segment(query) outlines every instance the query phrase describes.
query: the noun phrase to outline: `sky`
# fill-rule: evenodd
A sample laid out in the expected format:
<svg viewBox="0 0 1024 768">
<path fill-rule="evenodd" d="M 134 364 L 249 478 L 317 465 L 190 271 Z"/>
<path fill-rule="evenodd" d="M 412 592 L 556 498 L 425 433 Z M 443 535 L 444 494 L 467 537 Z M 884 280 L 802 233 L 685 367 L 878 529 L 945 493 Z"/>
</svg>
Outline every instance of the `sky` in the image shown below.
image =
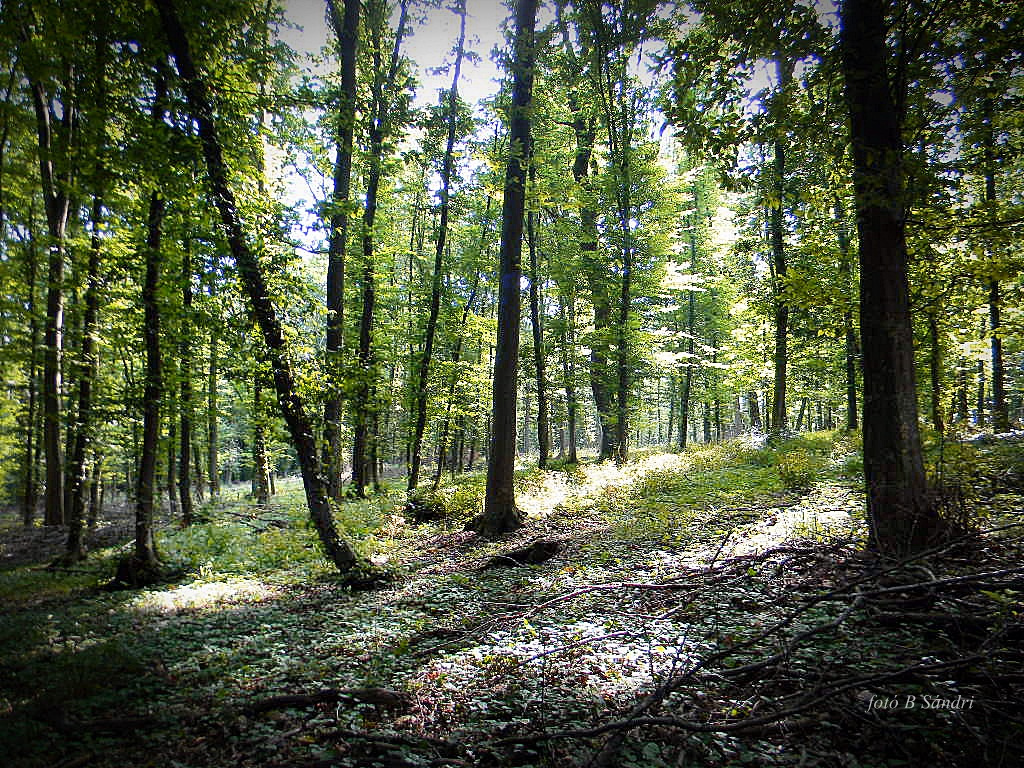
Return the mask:
<svg viewBox="0 0 1024 768">
<path fill-rule="evenodd" d="M 476 53 L 480 61 L 463 63 L 459 87 L 460 95 L 468 102 L 475 103 L 494 94 L 498 89 L 499 70 L 490 57 L 495 45 L 503 44 L 502 29 L 509 12 L 501 0 L 467 0 L 467 49 Z M 431 74 L 430 70 L 443 65 L 457 41 L 459 29 L 459 18 L 446 4 L 443 8 L 430 9 L 423 23 L 411 26 L 412 35 L 403 42 L 403 52 L 416 63 L 421 86 L 417 93 L 416 103 L 421 105 L 436 103 L 438 89 L 450 87 L 451 76 L 445 73 Z M 281 29 L 280 37 L 297 51 L 308 53 L 318 51 L 331 37 L 325 19 L 325 0 L 285 0 L 285 14 L 288 21 L 302 30 Z"/>
</svg>

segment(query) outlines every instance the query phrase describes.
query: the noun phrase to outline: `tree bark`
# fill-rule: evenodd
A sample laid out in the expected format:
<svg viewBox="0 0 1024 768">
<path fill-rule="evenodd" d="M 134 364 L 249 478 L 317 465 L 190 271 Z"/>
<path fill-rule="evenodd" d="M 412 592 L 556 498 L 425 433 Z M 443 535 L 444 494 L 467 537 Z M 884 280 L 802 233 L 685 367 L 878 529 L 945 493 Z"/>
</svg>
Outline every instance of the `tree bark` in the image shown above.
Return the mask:
<svg viewBox="0 0 1024 768">
<path fill-rule="evenodd" d="M 534 32 L 538 0 L 517 0 L 515 15 L 515 33 L 512 63 L 512 101 L 509 112 L 510 131 L 509 152 L 504 189 L 500 254 L 500 276 L 498 302 L 498 323 L 494 365 L 492 410 L 493 422 L 489 451 L 484 512 L 476 528 L 483 537 L 494 537 L 521 527 L 523 515 L 516 505 L 513 485 L 515 460 L 520 308 L 521 253 L 525 199 L 526 168 L 531 152 L 531 111 L 535 53 Z"/>
<path fill-rule="evenodd" d="M 162 223 L 165 211 L 164 198 L 154 190 L 150 195 L 145 250 L 145 277 L 142 293 L 144 309 L 144 323 L 143 332 L 146 354 L 146 362 L 143 409 L 143 438 L 136 490 L 135 531 L 135 558 L 138 563 L 147 566 L 155 566 L 158 560 L 153 531 L 157 453 L 159 445 L 161 397 L 163 388 L 160 343 L 160 317 L 157 294 L 160 268 Z M 154 106 L 154 120 L 162 120 L 163 110 L 162 104 L 167 87 L 158 79 L 156 102 Z"/>
<path fill-rule="evenodd" d="M 776 62 L 779 89 L 773 98 L 772 109 L 775 135 L 772 182 L 774 199 L 770 208 L 769 224 L 774 273 L 775 327 L 774 380 L 773 409 L 771 425 L 772 437 L 779 438 L 787 427 L 787 382 L 789 305 L 786 297 L 787 263 L 785 244 L 784 212 L 786 168 L 786 142 L 783 113 L 786 102 L 786 91 L 792 79 L 793 62 L 780 56 Z"/>
<path fill-rule="evenodd" d="M 538 259 L 537 227 L 538 215 L 536 211 L 529 211 L 527 215 L 527 237 L 530 259 L 529 294 L 531 323 L 534 349 L 534 362 L 538 406 L 537 427 L 539 458 L 538 465 L 542 470 L 547 467 L 550 451 L 550 436 L 549 411 L 545 365 L 545 355 L 540 307 L 540 279 Z M 531 163 L 530 176 L 535 177 L 534 169 Z"/>
<path fill-rule="evenodd" d="M 218 453 L 219 445 L 218 375 L 219 355 L 219 324 L 215 318 L 210 331 L 210 343 L 207 388 L 207 470 L 211 498 L 218 496 L 220 492 L 219 457 Z"/>
<path fill-rule="evenodd" d="M 45 525 L 62 525 L 65 516 L 63 490 L 64 460 L 61 442 L 61 364 L 64 323 L 64 300 L 63 287 L 67 229 L 72 209 L 68 191 L 71 187 L 71 160 L 65 157 L 63 173 L 59 170 L 55 152 L 54 121 L 46 92 L 39 81 L 30 81 L 36 124 L 40 176 L 50 239 L 47 282 L 42 393 L 43 421 L 43 443 L 46 467 L 45 473 L 44 520 Z M 63 143 L 69 153 L 76 130 L 76 108 L 72 98 L 62 103 L 63 117 L 56 121 L 63 134 Z"/>
<path fill-rule="evenodd" d="M 416 419 L 413 438 L 411 463 L 407 486 L 408 490 L 413 490 L 418 483 L 420 468 L 422 461 L 422 445 L 426 422 L 427 400 L 430 369 L 439 310 L 444 248 L 446 243 L 449 208 L 450 185 L 453 168 L 453 155 L 457 128 L 458 86 L 464 52 L 467 14 L 465 0 L 461 0 L 455 8 L 460 17 L 460 31 L 453 70 L 452 86 L 449 92 L 449 109 L 446 148 L 442 166 L 441 179 L 439 220 L 432 280 L 430 305 L 424 339 L 424 345 L 418 369 L 415 396 L 415 407 Z"/>
<path fill-rule="evenodd" d="M 376 298 L 375 275 L 374 230 L 385 137 L 390 133 L 395 83 L 400 61 L 400 53 L 407 17 L 407 0 L 403 0 L 394 44 L 387 72 L 383 71 L 380 40 L 383 32 L 379 29 L 370 30 L 374 66 L 373 99 L 369 131 L 370 147 L 369 167 L 362 227 L 362 306 L 360 314 L 357 381 L 354 396 L 354 431 L 352 471 L 352 487 L 356 496 L 364 497 L 374 471 L 373 457 L 376 453 L 377 434 L 369 428 L 375 423 L 376 408 L 370 408 L 375 392 L 375 356 L 372 346 L 372 333 Z M 383 14 L 373 22 L 385 25 Z"/>
<path fill-rule="evenodd" d="M 244 237 L 234 195 L 228 183 L 227 168 L 206 87 L 196 71 L 187 37 L 171 0 L 155 0 L 182 79 L 190 112 L 197 125 L 215 202 L 229 247 L 268 349 L 279 404 L 299 460 L 307 502 L 312 522 L 317 530 L 326 555 L 341 572 L 351 570 L 358 562 L 356 552 L 338 535 L 333 519 L 327 485 L 320 462 L 312 426 L 289 364 L 281 326 L 258 260 Z"/>
<path fill-rule="evenodd" d="M 328 271 L 326 281 L 327 305 L 325 370 L 327 391 L 324 410 L 323 466 L 325 470 L 329 497 L 336 502 L 341 500 L 343 459 L 341 447 L 344 326 L 345 259 L 348 229 L 353 144 L 357 91 L 356 66 L 360 0 L 344 0 L 343 14 L 339 13 L 335 0 L 327 0 L 327 15 L 336 38 L 341 64 L 341 90 L 335 131 L 336 153 L 328 245 Z"/>
<path fill-rule="evenodd" d="M 182 525 L 186 526 L 191 525 L 194 519 L 194 509 L 192 493 L 191 462 L 193 407 L 192 374 L 192 346 L 194 339 L 192 321 L 192 285 L 193 273 L 191 247 L 190 241 L 186 240 L 183 250 L 181 279 L 182 289 L 182 319 L 178 352 L 181 375 L 179 395 L 180 417 L 179 432 L 180 436 L 178 470 L 179 495 L 181 503 Z"/>
<path fill-rule="evenodd" d="M 864 404 L 863 409 L 863 440 L 870 546 L 886 555 L 902 555 L 923 550 L 940 535 L 940 520 L 926 483 L 918 423 L 912 328 L 910 312 L 905 233 L 905 172 L 902 162 L 902 93 L 905 83 L 890 81 L 885 0 L 845 0 L 842 9 L 841 51 L 851 125 L 860 258 L 860 300 Z"/>
</svg>

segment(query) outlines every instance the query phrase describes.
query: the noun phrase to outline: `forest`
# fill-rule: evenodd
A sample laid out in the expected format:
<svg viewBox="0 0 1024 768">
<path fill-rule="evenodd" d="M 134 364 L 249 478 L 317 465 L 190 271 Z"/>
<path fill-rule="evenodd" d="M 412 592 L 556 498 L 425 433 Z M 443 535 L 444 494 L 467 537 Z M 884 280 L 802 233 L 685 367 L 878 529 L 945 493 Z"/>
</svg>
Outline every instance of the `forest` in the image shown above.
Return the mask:
<svg viewBox="0 0 1024 768">
<path fill-rule="evenodd" d="M 0 673 L 0 763 L 13 768 L 551 766 L 1024 766 L 1024 19 L 1013 0 L 287 0 L 18 0 L 0 5 Z"/>
</svg>

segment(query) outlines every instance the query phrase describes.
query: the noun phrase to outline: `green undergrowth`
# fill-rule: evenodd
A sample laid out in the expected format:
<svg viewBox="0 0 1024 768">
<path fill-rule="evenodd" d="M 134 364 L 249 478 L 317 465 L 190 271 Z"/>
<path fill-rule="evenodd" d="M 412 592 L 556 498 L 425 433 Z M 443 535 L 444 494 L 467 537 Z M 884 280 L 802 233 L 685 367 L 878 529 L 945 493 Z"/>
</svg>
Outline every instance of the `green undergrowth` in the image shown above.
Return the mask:
<svg viewBox="0 0 1024 768">
<path fill-rule="evenodd" d="M 178 583 L 112 594 L 97 588 L 112 572 L 117 549 L 95 553 L 75 572 L 14 569 L 0 574 L 0 592 L 7 606 L 0 628 L 0 752 L 13 768 L 46 768 L 89 756 L 89 766 L 263 767 L 314 763 L 349 768 L 378 765 L 572 766 L 586 760 L 587 743 L 563 741 L 507 753 L 474 751 L 483 741 L 536 729 L 586 728 L 629 710 L 639 696 L 691 659 L 750 640 L 785 611 L 797 593 L 810 593 L 840 575 L 801 572 L 811 563 L 839 562 L 856 548 L 861 506 L 857 434 L 813 433 L 768 449 L 740 441 L 672 454 L 648 453 L 621 467 L 592 461 L 543 471 L 526 467 L 516 474 L 517 500 L 531 512 L 526 529 L 500 542 L 484 542 L 463 530 L 462 519 L 478 510 L 483 491 L 482 472 L 440 486 L 444 518 L 415 526 L 404 513 L 406 494 L 395 492 L 344 504 L 336 511 L 339 525 L 365 558 L 394 567 L 400 578 L 375 592 L 352 592 L 342 584 L 321 554 L 297 482 L 287 483 L 267 508 L 239 499 L 209 505 L 204 524 L 159 532 L 161 556 L 187 573 Z M 801 752 L 776 741 L 722 734 L 672 735 L 644 733 L 626 738 L 616 766 L 796 766 Z M 738 651 L 699 683 L 670 695 L 665 708 L 689 716 L 735 716 L 756 711 L 759 699 L 724 683 L 722 673 L 755 657 Z M 791 654 L 793 668 L 813 671 L 827 664 L 880 664 L 920 642 L 913 632 L 892 631 L 880 642 L 863 648 L 843 633 L 831 634 Z M 398 691 L 408 702 L 398 712 L 372 704 L 328 704 L 254 715 L 248 707 L 270 696 L 369 686 Z M 622 585 L 692 579 L 711 563 L 766 550 L 790 540 L 825 559 L 750 561 L 711 585 L 649 590 Z M 542 536 L 559 540 L 563 549 L 538 567 L 483 569 L 488 557 Z M 792 634 L 835 619 L 845 604 L 816 604 L 786 630 Z M 113 717 L 140 719 L 127 731 L 67 727 Z M 472 746 L 450 757 L 431 739 L 453 739 Z M 340 733 L 385 733 L 376 747 Z M 807 764 L 828 764 L 815 737 Z M 888 764 L 870 757 L 849 766 Z"/>
</svg>

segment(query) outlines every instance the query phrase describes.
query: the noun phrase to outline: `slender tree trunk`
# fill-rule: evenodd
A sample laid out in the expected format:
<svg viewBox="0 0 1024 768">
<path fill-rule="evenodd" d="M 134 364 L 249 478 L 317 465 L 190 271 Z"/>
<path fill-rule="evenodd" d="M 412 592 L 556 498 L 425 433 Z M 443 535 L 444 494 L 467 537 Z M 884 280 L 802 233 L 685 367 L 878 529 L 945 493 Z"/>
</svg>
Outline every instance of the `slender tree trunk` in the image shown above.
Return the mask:
<svg viewBox="0 0 1024 768">
<path fill-rule="evenodd" d="M 219 325 L 215 319 L 210 332 L 210 344 L 207 389 L 207 469 L 211 498 L 220 495 L 219 454 L 219 412 L 218 408 L 219 350 Z"/>
<path fill-rule="evenodd" d="M 221 144 L 217 134 L 213 109 L 204 83 L 197 74 L 186 35 L 171 0 L 155 0 L 182 80 L 190 112 L 197 125 L 213 193 L 228 244 L 267 346 L 280 408 L 299 459 L 310 517 L 317 530 L 325 552 L 339 570 L 348 571 L 357 564 L 358 558 L 349 544 L 339 537 L 333 519 L 327 484 L 319 458 L 312 426 L 289 364 L 282 331 L 259 261 L 251 250 L 243 234 L 236 202 L 229 185 Z"/>
<path fill-rule="evenodd" d="M 164 199 L 155 191 L 150 194 L 145 253 L 146 272 L 142 293 L 144 309 L 144 337 L 146 353 L 146 365 L 143 410 L 143 437 L 136 492 L 135 541 L 135 559 L 141 567 L 154 567 L 158 561 L 153 531 L 156 476 L 156 464 L 160 433 L 160 408 L 163 388 L 160 343 L 160 316 L 157 296 L 161 256 L 161 233 L 165 207 Z M 157 104 L 154 108 L 154 119 L 162 119 L 165 87 L 158 77 Z"/>
<path fill-rule="evenodd" d="M 177 423 L 173 418 L 169 420 L 167 439 L 167 448 L 166 482 L 169 505 L 169 516 L 172 520 L 178 518 L 180 511 L 177 480 L 177 445 L 178 441 L 177 432 Z M 173 380 L 173 376 L 169 376 L 167 380 Z"/>
<path fill-rule="evenodd" d="M 986 422 L 986 378 L 984 361 L 979 360 L 977 364 L 977 385 L 976 408 L 976 425 L 980 427 L 984 426 Z"/>
<path fill-rule="evenodd" d="M 359 329 L 358 366 L 353 411 L 354 433 L 352 471 L 353 492 L 359 497 L 365 497 L 367 484 L 372 482 L 371 475 L 375 473 L 373 457 L 376 453 L 377 434 L 369 428 L 376 422 L 376 409 L 371 407 L 375 392 L 375 354 L 372 347 L 372 336 L 376 295 L 375 276 L 374 229 L 385 139 L 389 132 L 391 117 L 391 102 L 400 60 L 400 52 L 407 16 L 407 2 L 403 0 L 397 33 L 387 72 L 383 71 L 380 28 L 369 29 L 374 67 L 373 98 L 369 131 L 370 147 L 369 167 L 362 227 L 362 304 Z M 373 17 L 374 25 L 387 26 L 381 12 Z M 377 10 L 383 10 L 386 4 L 372 6 Z"/>
<path fill-rule="evenodd" d="M 527 212 L 527 236 L 530 258 L 529 292 L 530 302 L 530 312 L 534 349 L 535 375 L 537 391 L 537 430 L 539 455 L 538 466 L 543 469 L 547 467 L 550 450 L 550 432 L 545 363 L 545 355 L 540 307 L 540 274 L 538 262 L 538 235 L 537 231 L 538 215 L 535 211 Z M 530 177 L 535 176 L 535 171 L 531 164 Z"/>
<path fill-rule="evenodd" d="M 843 323 L 845 343 L 846 407 L 846 430 L 851 431 L 857 429 L 858 424 L 857 409 L 857 336 L 854 328 L 852 307 L 844 309 Z M 853 285 L 852 272 L 853 260 L 845 210 L 841 198 L 837 196 L 834 208 L 840 253 L 839 272 L 843 287 L 847 292 L 849 302 L 853 300 Z"/>
<path fill-rule="evenodd" d="M 748 409 L 749 417 L 752 429 L 761 429 L 762 425 L 757 391 L 751 390 L 747 393 Z"/>
<path fill-rule="evenodd" d="M 449 93 L 449 106 L 447 140 L 441 175 L 440 208 L 431 291 L 431 299 L 424 339 L 424 346 L 419 365 L 415 395 L 415 408 L 416 418 L 412 449 L 412 458 L 407 488 L 412 491 L 418 483 L 422 454 L 422 442 L 426 423 L 429 374 L 439 311 L 444 249 L 446 242 L 449 213 L 449 198 L 451 178 L 453 167 L 453 155 L 457 129 L 458 86 L 464 52 L 466 23 L 466 9 L 465 0 L 461 0 L 455 9 L 460 17 L 460 31 L 453 71 L 452 86 Z"/>
<path fill-rule="evenodd" d="M 1005 377 L 1002 348 L 1001 307 L 1000 287 L 998 279 L 992 278 L 988 284 L 989 303 L 991 366 L 992 416 L 993 432 L 998 433 L 1009 432 L 1009 415 L 1005 395 Z M 996 203 L 994 128 L 991 99 L 985 99 L 983 108 L 986 116 L 984 136 L 985 202 Z M 990 260 L 994 257 L 989 253 Z"/>
<path fill-rule="evenodd" d="M 65 516 L 63 488 L 64 462 L 61 440 L 61 365 L 64 324 L 64 300 L 63 287 L 67 229 L 72 208 L 68 193 L 71 180 L 69 159 L 64 157 L 65 173 L 59 173 L 55 155 L 54 127 L 48 97 L 40 83 L 32 81 L 31 88 L 36 121 L 40 175 L 50 239 L 47 280 L 42 393 L 43 423 L 43 442 L 46 466 L 44 524 L 49 525 L 62 525 Z M 63 117 L 57 124 L 63 130 L 66 147 L 71 147 L 74 138 L 76 107 L 71 101 L 62 103 Z"/>
<path fill-rule="evenodd" d="M 454 350 L 452 356 L 452 373 L 448 387 L 446 413 L 441 425 L 438 447 L 438 459 L 433 482 L 433 491 L 438 490 L 443 469 L 443 456 L 446 449 L 451 425 L 456 388 L 460 375 L 459 364 L 461 360 L 463 341 L 462 331 L 466 328 L 468 317 L 476 297 L 479 283 L 480 274 L 478 270 L 474 276 L 470 295 L 465 303 Z M 477 253 L 483 253 L 486 225 L 481 235 L 481 241 Z M 490 197 L 487 201 L 487 212 L 490 206 Z"/>
<path fill-rule="evenodd" d="M 679 411 L 679 448 L 685 451 L 687 438 L 687 430 L 690 406 L 690 398 L 693 372 L 694 344 L 695 302 L 694 292 L 689 290 L 687 317 L 687 347 L 688 353 L 686 370 L 683 377 L 681 397 Z"/>
<path fill-rule="evenodd" d="M 38 368 L 39 324 L 37 314 L 36 289 L 38 262 L 36 247 L 35 234 L 30 224 L 29 230 L 26 283 L 28 290 L 27 308 L 29 327 L 29 341 L 30 345 L 27 377 L 28 391 L 28 408 L 25 437 L 25 461 L 23 478 L 24 488 L 22 496 L 22 522 L 27 527 L 34 523 L 38 505 L 39 487 L 37 479 L 40 431 L 38 421 Z M 30 211 L 30 222 L 33 217 L 34 211 Z"/>
<path fill-rule="evenodd" d="M 941 434 L 946 430 L 942 414 L 941 391 L 942 357 L 942 352 L 939 334 L 937 313 L 934 308 L 928 311 L 929 351 L 929 365 L 931 396 L 931 414 L 933 426 Z"/>
<path fill-rule="evenodd" d="M 179 395 L 180 406 L 178 479 L 182 518 L 182 525 L 186 526 L 191 525 L 194 519 L 194 510 L 192 492 L 191 461 L 193 406 L 192 375 L 192 345 L 194 341 L 192 313 L 192 285 L 193 273 L 191 247 L 190 241 L 186 240 L 183 250 L 181 279 L 182 285 L 182 317 L 178 352 L 181 377 Z"/>
<path fill-rule="evenodd" d="M 511 64 L 513 78 L 508 161 L 504 189 L 502 220 L 497 339 L 495 351 L 492 401 L 493 424 L 488 455 L 487 481 L 483 516 L 478 525 L 479 534 L 486 537 L 494 537 L 521 527 L 523 515 L 516 505 L 513 485 L 515 458 L 520 306 L 521 256 L 526 174 L 526 166 L 531 153 L 531 132 L 530 113 L 534 73 L 534 30 L 538 0 L 517 0 L 515 14 L 515 32 L 513 56 Z"/>
<path fill-rule="evenodd" d="M 265 428 L 265 416 L 262 402 L 263 378 L 263 371 L 258 369 L 254 372 L 253 383 L 253 402 L 252 406 L 253 428 L 253 469 L 255 496 L 256 504 L 264 506 L 269 504 L 270 487 Z"/>
<path fill-rule="evenodd" d="M 563 374 L 563 387 L 565 391 L 566 403 L 566 413 L 568 436 L 568 451 L 567 462 L 574 464 L 578 462 L 577 451 L 577 429 L 578 407 L 576 387 L 576 379 L 574 359 L 575 339 L 575 298 L 571 295 L 565 300 L 559 296 L 559 309 L 562 329 L 561 340 L 561 354 Z"/>
<path fill-rule="evenodd" d="M 792 78 L 793 62 L 780 57 L 776 61 L 778 81 L 778 91 L 773 99 L 773 118 L 775 134 L 772 184 L 775 198 L 770 208 L 769 223 L 775 286 L 775 335 L 773 412 L 771 422 L 771 430 L 774 437 L 780 437 L 787 427 L 787 381 L 789 305 L 786 296 L 787 264 L 784 220 L 786 165 L 786 144 L 783 124 L 786 90 Z"/>
<path fill-rule="evenodd" d="M 327 394 L 324 409 L 323 466 L 326 472 L 327 489 L 330 499 L 339 502 L 341 498 L 343 459 L 341 443 L 342 431 L 342 403 L 344 328 L 345 258 L 348 230 L 352 161 L 352 153 L 357 93 L 356 66 L 360 0 L 344 0 L 343 14 L 339 13 L 336 0 L 327 0 L 328 19 L 334 31 L 341 61 L 341 90 L 335 131 L 336 151 L 328 244 L 326 351 Z"/>
<path fill-rule="evenodd" d="M 864 399 L 863 414 L 864 457 L 870 545 L 882 553 L 898 555 L 924 550 L 940 533 L 940 518 L 928 491 L 918 428 L 916 388 L 904 225 L 905 173 L 902 163 L 903 82 L 890 81 L 885 0 L 845 0 L 842 9 L 841 47 L 853 148 L 855 197 L 857 204 L 860 266 L 860 300 Z"/>
</svg>

